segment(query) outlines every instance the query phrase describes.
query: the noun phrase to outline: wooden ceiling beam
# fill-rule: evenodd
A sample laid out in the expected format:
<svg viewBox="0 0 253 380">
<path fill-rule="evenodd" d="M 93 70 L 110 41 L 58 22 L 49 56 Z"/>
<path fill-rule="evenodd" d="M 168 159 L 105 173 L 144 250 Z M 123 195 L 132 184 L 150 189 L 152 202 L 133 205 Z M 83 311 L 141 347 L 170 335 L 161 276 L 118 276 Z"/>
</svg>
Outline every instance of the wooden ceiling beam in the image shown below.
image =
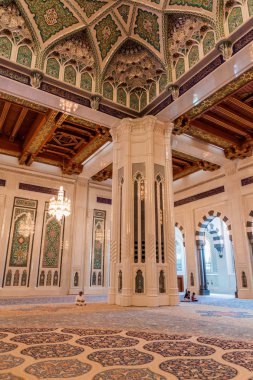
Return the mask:
<svg viewBox="0 0 253 380">
<path fill-rule="evenodd" d="M 17 157 L 19 157 L 22 150 L 22 144 L 18 142 L 10 142 L 8 138 L 4 136 L 1 136 L 0 143 L 0 152 L 1 154 L 5 154 Z"/>
<path fill-rule="evenodd" d="M 216 107 L 215 108 L 215 112 L 217 112 L 222 115 L 237 122 L 242 125 L 243 125 L 247 128 L 253 129 L 253 122 L 227 109 L 225 105 L 220 105 Z"/>
<path fill-rule="evenodd" d="M 7 117 L 9 110 L 11 106 L 11 103 L 7 101 L 4 104 L 4 106 L 2 112 L 0 116 L 0 133 L 2 133 L 3 126 Z"/>
<path fill-rule="evenodd" d="M 240 135 L 246 138 L 251 138 L 251 135 L 245 131 L 241 129 L 240 128 L 240 127 L 228 122 L 229 121 L 225 121 L 222 119 L 218 118 L 218 116 L 210 113 L 205 113 L 207 114 L 203 114 L 202 117 L 203 119 L 222 127 L 230 131 Z"/>
<path fill-rule="evenodd" d="M 12 143 L 13 142 L 15 138 L 17 133 L 21 126 L 28 112 L 28 110 L 27 108 L 23 108 L 14 126 L 10 136 L 9 139 Z"/>
<path fill-rule="evenodd" d="M 244 112 L 246 112 L 250 115 L 253 116 L 253 108 L 251 107 L 247 104 L 234 97 L 229 97 L 227 100 L 228 102 Z"/>
<path fill-rule="evenodd" d="M 205 123 L 200 122 L 199 119 L 195 119 L 191 121 L 191 127 L 196 128 L 200 130 L 202 130 L 211 135 L 217 136 L 229 143 L 234 144 L 240 144 L 241 142 L 239 139 L 230 134 L 225 133 L 222 131 Z"/>
<path fill-rule="evenodd" d="M 64 122 L 68 115 L 62 113 L 54 110 L 50 110 L 44 115 L 38 115 L 38 116 L 32 128 L 25 141 L 22 154 L 20 158 L 20 164 L 24 164 L 31 165 L 35 158 L 41 151 L 45 145 L 52 137 L 57 128 Z"/>
</svg>

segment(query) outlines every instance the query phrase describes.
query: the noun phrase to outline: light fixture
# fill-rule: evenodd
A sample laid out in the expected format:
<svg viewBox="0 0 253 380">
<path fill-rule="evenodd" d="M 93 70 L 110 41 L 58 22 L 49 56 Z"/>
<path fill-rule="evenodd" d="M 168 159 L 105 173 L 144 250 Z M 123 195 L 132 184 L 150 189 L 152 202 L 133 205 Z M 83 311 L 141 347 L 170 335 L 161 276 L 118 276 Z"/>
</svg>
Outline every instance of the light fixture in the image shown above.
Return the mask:
<svg viewBox="0 0 253 380">
<path fill-rule="evenodd" d="M 34 221 L 33 221 L 31 213 L 27 213 L 24 219 L 20 222 L 18 230 L 18 233 L 25 238 L 28 238 L 34 231 Z"/>
<path fill-rule="evenodd" d="M 64 197 L 64 191 L 63 186 L 60 186 L 60 188 L 58 192 L 57 199 L 54 197 L 50 199 L 48 213 L 53 216 L 55 216 L 58 221 L 60 221 L 64 215 L 66 217 L 71 214 L 71 201 L 66 197 Z"/>
<path fill-rule="evenodd" d="M 140 184 L 140 198 L 142 202 L 145 198 L 145 190 L 144 181 L 141 181 Z"/>
<path fill-rule="evenodd" d="M 65 112 L 70 113 L 75 112 L 78 108 L 78 104 L 75 103 L 71 101 L 61 98 L 60 101 L 60 108 Z"/>
</svg>

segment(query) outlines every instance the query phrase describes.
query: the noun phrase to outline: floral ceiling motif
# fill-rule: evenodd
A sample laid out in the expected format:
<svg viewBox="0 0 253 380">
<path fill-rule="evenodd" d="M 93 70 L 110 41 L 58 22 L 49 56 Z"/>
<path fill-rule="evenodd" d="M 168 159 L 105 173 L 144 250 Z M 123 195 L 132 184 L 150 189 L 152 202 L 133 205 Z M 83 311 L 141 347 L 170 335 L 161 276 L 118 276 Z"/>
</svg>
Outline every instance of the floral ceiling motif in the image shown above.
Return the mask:
<svg viewBox="0 0 253 380">
<path fill-rule="evenodd" d="M 0 0 L 0 56 L 44 73 L 56 79 L 82 89 L 92 94 L 97 94 L 138 112 L 143 109 L 171 84 L 193 67 L 206 55 L 215 48 L 220 40 L 225 39 L 252 15 L 252 0 L 235 1 L 201 0 L 68 0 Z"/>
</svg>

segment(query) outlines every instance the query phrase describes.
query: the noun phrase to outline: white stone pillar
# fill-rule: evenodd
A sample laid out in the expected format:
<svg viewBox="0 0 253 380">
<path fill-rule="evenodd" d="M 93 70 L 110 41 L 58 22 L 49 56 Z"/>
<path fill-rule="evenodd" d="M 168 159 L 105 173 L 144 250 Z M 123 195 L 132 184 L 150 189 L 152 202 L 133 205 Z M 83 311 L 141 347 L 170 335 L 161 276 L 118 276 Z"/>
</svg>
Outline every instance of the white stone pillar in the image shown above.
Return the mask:
<svg viewBox="0 0 253 380">
<path fill-rule="evenodd" d="M 172 131 L 174 126 L 173 122 L 166 125 L 165 134 L 165 216 L 167 227 L 167 240 L 166 238 L 169 278 L 168 276 L 169 284 L 168 282 L 169 290 L 169 304 L 174 305 L 178 304 L 179 300 L 177 282 L 176 260 L 175 245 L 175 231 L 174 208 L 174 202 L 173 179 L 172 152 L 171 145 L 171 141 Z"/>
<path fill-rule="evenodd" d="M 72 255 L 70 277 L 70 287 L 69 294 L 76 294 L 85 287 L 85 280 L 84 276 L 85 270 L 84 266 L 85 256 L 86 238 L 87 204 L 88 180 L 84 178 L 79 177 L 76 182 L 75 189 L 74 201 L 73 202 L 74 208 L 72 211 L 73 215 L 72 236 Z"/>
<path fill-rule="evenodd" d="M 251 261 L 245 221 L 243 217 L 243 201 L 241 191 L 241 180 L 238 174 L 237 167 L 237 162 L 232 162 L 225 170 L 226 177 L 225 184 L 225 190 L 226 190 L 230 206 L 231 214 L 231 220 L 233 244 L 235 260 L 235 266 L 237 285 L 238 298 L 245 299 L 253 299 L 253 282 Z"/>
<path fill-rule="evenodd" d="M 126 306 L 149 306 L 174 305 L 178 303 L 177 279 L 176 271 L 173 190 L 172 185 L 173 179 L 171 149 L 171 134 L 173 125 L 168 125 L 159 121 L 154 116 L 147 116 L 141 119 L 124 119 L 112 130 L 113 144 L 113 194 L 111 258 L 111 284 L 109 293 L 108 302 Z M 120 182 L 123 178 L 123 197 L 120 199 Z M 122 273 L 122 287 L 119 281 L 119 273 Z M 120 225 L 122 238 L 120 243 Z M 121 206 L 123 211 L 120 217 Z M 120 258 L 120 246 L 121 248 L 121 261 Z"/>
</svg>

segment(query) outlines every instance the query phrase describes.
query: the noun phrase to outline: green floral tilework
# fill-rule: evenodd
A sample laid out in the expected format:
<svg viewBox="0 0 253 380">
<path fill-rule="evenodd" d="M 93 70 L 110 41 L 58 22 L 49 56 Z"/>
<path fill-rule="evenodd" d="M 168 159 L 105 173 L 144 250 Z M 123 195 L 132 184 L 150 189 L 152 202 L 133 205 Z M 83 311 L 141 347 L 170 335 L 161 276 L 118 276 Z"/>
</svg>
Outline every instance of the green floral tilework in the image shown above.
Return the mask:
<svg viewBox="0 0 253 380">
<path fill-rule="evenodd" d="M 95 26 L 97 40 L 101 54 L 102 59 L 105 59 L 108 53 L 111 49 L 113 45 L 117 42 L 118 38 L 122 35 L 121 32 L 110 14 L 103 19 Z"/>
<path fill-rule="evenodd" d="M 107 2 L 106 1 L 92 0 L 76 0 L 76 1 L 78 4 L 83 10 L 88 18 L 89 18 L 97 11 L 107 4 Z"/>
<path fill-rule="evenodd" d="M 136 26 L 134 30 L 135 34 L 139 35 L 141 38 L 145 40 L 150 44 L 157 50 L 160 51 L 160 47 L 159 30 L 158 16 L 157 15 L 141 9 L 138 9 L 138 12 L 136 20 Z"/>
<path fill-rule="evenodd" d="M 170 5 L 175 5 L 190 6 L 199 8 L 203 8 L 204 10 L 211 11 L 213 10 L 213 0 L 197 0 L 199 1 L 193 0 L 170 0 Z"/>
<path fill-rule="evenodd" d="M 122 4 L 121 6 L 117 8 L 118 11 L 122 18 L 126 25 L 128 22 L 129 14 L 130 10 L 130 6 L 125 4 Z"/>
<path fill-rule="evenodd" d="M 47 41 L 51 37 L 65 28 L 67 28 L 79 22 L 75 16 L 67 9 L 61 1 L 53 0 L 42 0 L 40 1 L 26 0 L 29 9 L 34 16 L 34 19 L 40 32 L 43 42 Z"/>
</svg>

